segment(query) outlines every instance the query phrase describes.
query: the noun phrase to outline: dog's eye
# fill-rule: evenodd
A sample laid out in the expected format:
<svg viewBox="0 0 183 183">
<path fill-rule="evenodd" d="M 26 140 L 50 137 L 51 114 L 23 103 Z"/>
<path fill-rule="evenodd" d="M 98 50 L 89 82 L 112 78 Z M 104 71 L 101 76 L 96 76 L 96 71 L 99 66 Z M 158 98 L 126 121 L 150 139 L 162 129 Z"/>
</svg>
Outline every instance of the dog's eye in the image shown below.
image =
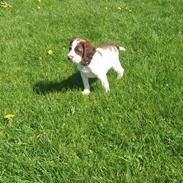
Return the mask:
<svg viewBox="0 0 183 183">
<path fill-rule="evenodd" d="M 79 53 L 79 54 L 83 52 L 81 51 L 83 51 L 81 46 L 77 46 L 75 49 L 75 52 Z"/>
</svg>

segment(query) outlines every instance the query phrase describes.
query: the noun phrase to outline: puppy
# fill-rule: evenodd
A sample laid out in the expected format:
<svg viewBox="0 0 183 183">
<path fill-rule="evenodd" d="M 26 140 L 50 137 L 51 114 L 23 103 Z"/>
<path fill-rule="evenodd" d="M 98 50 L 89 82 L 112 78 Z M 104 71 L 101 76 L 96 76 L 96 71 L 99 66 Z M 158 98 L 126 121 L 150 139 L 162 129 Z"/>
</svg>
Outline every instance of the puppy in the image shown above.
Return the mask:
<svg viewBox="0 0 183 183">
<path fill-rule="evenodd" d="M 79 70 L 80 71 L 84 86 L 84 89 L 82 93 L 85 95 L 89 95 L 90 91 L 89 78 L 97 78 L 100 80 L 103 87 L 106 92 L 110 92 L 109 83 L 106 75 L 109 69 L 113 68 L 118 74 L 118 80 L 122 77 L 124 73 L 124 69 L 121 65 L 119 58 L 119 51 L 125 51 L 125 48 L 117 46 L 118 45 L 103 45 L 97 48 L 87 40 L 83 40 L 79 38 L 73 38 L 70 42 L 68 57 L 68 60 L 74 63 L 76 63 Z"/>
</svg>

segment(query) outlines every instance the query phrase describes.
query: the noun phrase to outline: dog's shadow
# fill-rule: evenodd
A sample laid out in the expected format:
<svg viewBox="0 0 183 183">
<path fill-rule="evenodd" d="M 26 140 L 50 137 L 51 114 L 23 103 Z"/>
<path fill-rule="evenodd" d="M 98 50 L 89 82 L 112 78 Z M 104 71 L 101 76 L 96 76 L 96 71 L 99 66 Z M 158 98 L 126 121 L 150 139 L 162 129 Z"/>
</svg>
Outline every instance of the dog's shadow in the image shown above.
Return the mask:
<svg viewBox="0 0 183 183">
<path fill-rule="evenodd" d="M 76 90 L 83 89 L 83 83 L 79 72 L 77 72 L 66 79 L 62 81 L 41 81 L 36 83 L 33 87 L 34 94 L 35 93 L 41 95 L 41 94 L 43 95 L 54 92 L 65 92 L 69 90 Z M 95 80 L 91 80 L 90 83 L 91 85 L 94 81 L 95 83 Z"/>
</svg>

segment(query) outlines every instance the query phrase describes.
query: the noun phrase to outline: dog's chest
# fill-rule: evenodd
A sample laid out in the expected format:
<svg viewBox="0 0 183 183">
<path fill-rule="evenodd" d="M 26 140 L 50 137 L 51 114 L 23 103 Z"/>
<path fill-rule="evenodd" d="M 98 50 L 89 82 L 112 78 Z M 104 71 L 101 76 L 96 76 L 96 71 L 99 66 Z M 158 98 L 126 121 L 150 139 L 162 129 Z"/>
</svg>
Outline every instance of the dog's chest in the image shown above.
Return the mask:
<svg viewBox="0 0 183 183">
<path fill-rule="evenodd" d="M 91 71 L 92 70 L 88 67 L 83 66 L 85 67 L 82 66 L 79 66 L 78 68 L 80 72 L 87 76 L 87 77 L 92 78 L 97 76 Z"/>
</svg>

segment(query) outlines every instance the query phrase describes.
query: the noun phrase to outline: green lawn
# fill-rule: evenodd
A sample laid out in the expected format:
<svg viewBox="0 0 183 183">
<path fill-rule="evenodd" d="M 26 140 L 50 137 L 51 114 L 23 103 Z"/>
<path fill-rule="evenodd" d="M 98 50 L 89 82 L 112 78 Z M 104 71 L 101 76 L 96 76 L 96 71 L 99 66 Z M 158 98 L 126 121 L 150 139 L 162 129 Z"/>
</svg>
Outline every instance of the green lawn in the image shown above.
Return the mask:
<svg viewBox="0 0 183 183">
<path fill-rule="evenodd" d="M 183 0 L 177 0 L 90 0 L 6 0 L 7 4 L 0 3 L 0 182 L 36 183 L 69 182 L 120 182 L 135 183 L 164 182 L 183 182 L 183 33 Z M 116 80 L 116 73 L 112 71 L 108 74 L 111 90 L 109 94 L 105 94 L 98 80 L 92 82 L 92 93 L 86 97 L 81 94 L 83 87 L 80 76 L 75 67 L 67 61 L 68 45 L 70 40 L 74 35 L 89 40 L 97 45 L 104 43 L 116 43 L 128 50 L 120 55 L 122 64 L 125 69 L 125 76 L 120 80 Z M 11 119 L 3 119 L 8 114 L 16 115 Z M 49 49 L 53 50 L 53 55 L 48 55 Z"/>
</svg>

